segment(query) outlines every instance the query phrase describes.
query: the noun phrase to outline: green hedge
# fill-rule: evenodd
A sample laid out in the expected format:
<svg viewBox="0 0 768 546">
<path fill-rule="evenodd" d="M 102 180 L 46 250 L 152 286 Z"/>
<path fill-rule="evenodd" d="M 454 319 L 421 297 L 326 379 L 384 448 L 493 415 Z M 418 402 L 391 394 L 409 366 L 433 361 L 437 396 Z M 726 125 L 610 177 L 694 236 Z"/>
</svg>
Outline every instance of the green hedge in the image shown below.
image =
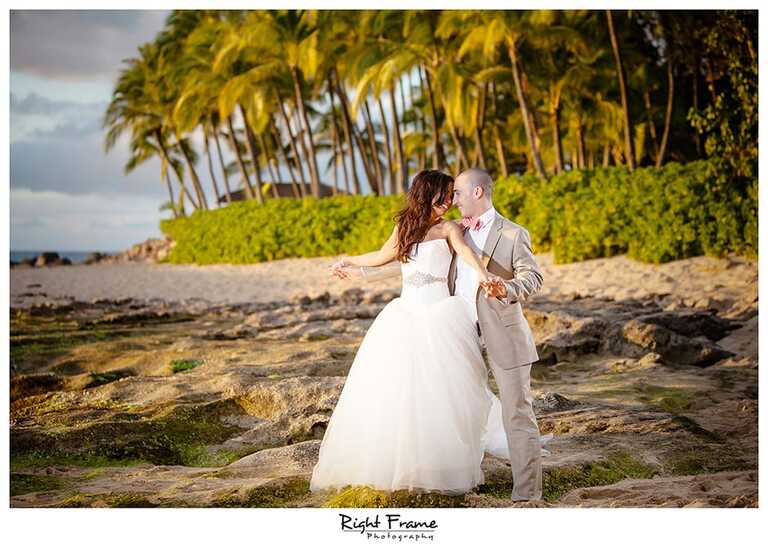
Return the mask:
<svg viewBox="0 0 768 546">
<path fill-rule="evenodd" d="M 723 174 L 726 170 L 717 161 L 707 160 L 684 164 L 670 163 L 659 169 L 651 167 L 638 169 L 631 173 L 619 167 L 569 172 L 544 181 L 535 177 L 511 178 L 499 182 L 505 194 L 509 185 L 514 186 L 513 194 L 524 192 L 526 196 L 518 209 L 508 209 L 510 217 L 529 229 L 536 252 L 553 251 L 555 263 L 565 263 L 625 253 L 637 260 L 658 263 L 699 255 L 723 256 L 731 252 L 753 259 L 757 258 L 757 180 L 732 180 Z"/>
<path fill-rule="evenodd" d="M 209 211 L 197 211 L 187 218 L 161 220 L 161 230 L 177 242 L 169 257 L 168 262 L 205 264 L 222 263 L 244 264 L 293 257 L 305 257 L 364 253 L 379 247 L 392 230 L 392 219 L 403 201 L 402 196 L 337 196 L 318 200 L 312 198 L 268 200 L 261 206 L 254 201 L 239 201 L 222 208 Z"/>
<path fill-rule="evenodd" d="M 569 172 L 544 180 L 532 175 L 514 176 L 498 180 L 494 190 L 494 205 L 502 214 L 527 228 L 531 235 L 535 252 L 553 251 L 556 264 L 626 253 L 637 260 L 658 263 L 703 254 L 722 256 L 731 252 L 753 258 L 757 258 L 757 181 L 729 180 L 717 161 L 709 160 L 684 164 L 670 163 L 660 169 L 642 168 L 631 173 L 621 167 Z M 404 202 L 403 196 L 337 196 L 320 200 L 310 198 L 270 200 L 261 206 L 251 201 L 234 203 L 224 208 L 206 212 L 196 211 L 191 217 L 160 222 L 162 231 L 178 242 L 168 260 L 174 263 L 250 263 L 290 257 L 306 257 L 364 253 L 378 248 L 390 233 L 394 215 Z M 453 208 L 448 217 L 457 218 L 459 213 Z"/>
</svg>

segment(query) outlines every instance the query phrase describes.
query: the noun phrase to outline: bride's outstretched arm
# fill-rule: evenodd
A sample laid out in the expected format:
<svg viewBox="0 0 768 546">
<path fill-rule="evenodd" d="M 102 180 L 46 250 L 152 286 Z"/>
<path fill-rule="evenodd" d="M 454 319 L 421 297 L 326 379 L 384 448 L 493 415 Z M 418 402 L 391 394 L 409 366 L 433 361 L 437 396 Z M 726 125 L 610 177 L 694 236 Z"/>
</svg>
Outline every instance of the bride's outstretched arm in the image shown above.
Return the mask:
<svg viewBox="0 0 768 546">
<path fill-rule="evenodd" d="M 487 282 L 490 278 L 489 273 L 479 258 L 465 242 L 461 228 L 455 222 L 447 222 L 446 225 L 448 240 L 455 251 L 460 258 L 478 272 L 480 282 Z"/>
<path fill-rule="evenodd" d="M 347 256 L 342 258 L 341 262 L 343 266 L 353 266 L 357 267 L 370 266 L 379 266 L 389 263 L 397 257 L 397 226 L 395 226 L 390 236 L 380 249 L 372 252 L 355 256 Z"/>
</svg>

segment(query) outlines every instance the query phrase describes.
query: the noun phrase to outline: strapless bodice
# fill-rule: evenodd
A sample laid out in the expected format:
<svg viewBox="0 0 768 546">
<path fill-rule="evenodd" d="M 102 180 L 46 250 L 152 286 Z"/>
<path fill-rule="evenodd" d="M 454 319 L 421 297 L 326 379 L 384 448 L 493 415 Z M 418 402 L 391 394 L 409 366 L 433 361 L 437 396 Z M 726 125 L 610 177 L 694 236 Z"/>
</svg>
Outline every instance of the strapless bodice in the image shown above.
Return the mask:
<svg viewBox="0 0 768 546">
<path fill-rule="evenodd" d="M 452 257 L 448 243 L 446 239 L 433 239 L 416 244 L 410 254 L 410 261 L 401 264 L 402 279 L 401 298 L 422 303 L 437 301 L 449 296 L 447 280 Z"/>
</svg>

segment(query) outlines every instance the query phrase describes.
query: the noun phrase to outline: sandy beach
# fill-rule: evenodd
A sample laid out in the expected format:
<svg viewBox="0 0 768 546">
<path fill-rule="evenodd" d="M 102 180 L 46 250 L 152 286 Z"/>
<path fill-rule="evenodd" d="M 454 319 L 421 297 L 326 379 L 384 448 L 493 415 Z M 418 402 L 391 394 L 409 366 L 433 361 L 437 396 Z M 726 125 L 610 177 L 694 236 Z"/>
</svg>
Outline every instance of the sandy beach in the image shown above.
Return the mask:
<svg viewBox="0 0 768 546">
<path fill-rule="evenodd" d="M 399 293 L 399 275 L 376 281 L 338 281 L 328 274 L 333 258 L 287 259 L 263 264 L 203 266 L 131 263 L 11 269 L 11 406 L 12 506 L 173 506 L 350 507 L 359 500 L 309 490 L 309 480 L 325 430 L 363 337 L 382 308 Z M 738 257 L 719 259 L 698 257 L 656 266 L 620 256 L 555 266 L 552 254 L 539 254 L 545 288 L 523 306 L 541 357 L 532 372 L 531 387 L 540 433 L 554 435 L 542 464 L 545 477 L 544 500 L 531 503 L 511 502 L 512 477 L 508 462 L 487 454 L 481 464 L 487 483 L 461 498 L 403 496 L 402 506 L 531 507 L 564 506 L 757 506 L 758 264 Z M 73 458 L 100 467 L 88 473 Z M 489 376 L 490 389 L 498 391 L 494 378 Z"/>
<path fill-rule="evenodd" d="M 284 259 L 251 265 L 210 265 L 206 266 L 140 263 L 81 265 L 35 268 L 14 268 L 10 270 L 11 306 L 24 307 L 46 301 L 90 301 L 94 299 L 158 299 L 177 302 L 202 300 L 212 303 L 237 303 L 279 301 L 303 295 L 316 296 L 326 291 L 335 296 L 352 287 L 375 290 L 400 287 L 400 277 L 372 281 L 340 281 L 330 276 L 328 270 L 334 258 Z M 552 253 L 536 255 L 544 277 L 544 286 L 537 298 L 607 297 L 615 299 L 642 298 L 649 296 L 672 296 L 689 306 L 729 309 L 738 302 L 744 305 L 752 303 L 757 299 L 757 263 L 738 257 L 724 258 L 697 257 L 658 265 L 642 263 L 623 256 L 604 258 L 569 264 L 554 265 Z"/>
</svg>

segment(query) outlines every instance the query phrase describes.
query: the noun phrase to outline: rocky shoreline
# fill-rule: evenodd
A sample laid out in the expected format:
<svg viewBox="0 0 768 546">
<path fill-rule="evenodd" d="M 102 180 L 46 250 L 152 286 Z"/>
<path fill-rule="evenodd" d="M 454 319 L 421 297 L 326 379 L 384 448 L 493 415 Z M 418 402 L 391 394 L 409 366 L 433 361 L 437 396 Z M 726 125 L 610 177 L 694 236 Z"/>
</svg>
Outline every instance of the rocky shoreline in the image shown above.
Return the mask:
<svg viewBox="0 0 768 546">
<path fill-rule="evenodd" d="M 535 408 L 542 434 L 553 433 L 544 462 L 545 499 L 534 503 L 510 502 L 512 476 L 507 462 L 488 455 L 482 463 L 487 482 L 469 495 L 450 497 L 434 494 L 385 493 L 354 489 L 337 492 L 309 493 L 308 482 L 321 439 L 360 342 L 378 312 L 400 292 L 392 286 L 358 286 L 244 302 L 213 302 L 204 299 L 100 298 L 14 305 L 11 310 L 11 506 L 275 506 L 283 507 L 428 506 L 508 507 L 599 506 L 757 507 L 758 306 L 756 276 L 753 287 L 737 286 L 739 268 L 709 259 L 705 278 L 688 277 L 684 286 L 711 286 L 717 270 L 730 270 L 734 283 L 692 296 L 677 290 L 617 297 L 595 291 L 591 294 L 542 292 L 524 307 L 542 358 L 531 371 Z M 600 269 L 601 263 L 567 265 L 548 273 L 549 278 Z"/>
<path fill-rule="evenodd" d="M 83 265 L 112 264 L 130 262 L 159 263 L 164 261 L 175 244 L 171 238 L 167 237 L 165 239 L 151 238 L 136 244 L 124 251 L 114 255 L 98 252 L 94 252 L 87 255 L 82 262 Z M 68 257 L 62 257 L 56 252 L 43 252 L 35 256 L 18 261 L 10 260 L 10 268 L 26 268 L 60 266 L 73 265 Z"/>
</svg>

